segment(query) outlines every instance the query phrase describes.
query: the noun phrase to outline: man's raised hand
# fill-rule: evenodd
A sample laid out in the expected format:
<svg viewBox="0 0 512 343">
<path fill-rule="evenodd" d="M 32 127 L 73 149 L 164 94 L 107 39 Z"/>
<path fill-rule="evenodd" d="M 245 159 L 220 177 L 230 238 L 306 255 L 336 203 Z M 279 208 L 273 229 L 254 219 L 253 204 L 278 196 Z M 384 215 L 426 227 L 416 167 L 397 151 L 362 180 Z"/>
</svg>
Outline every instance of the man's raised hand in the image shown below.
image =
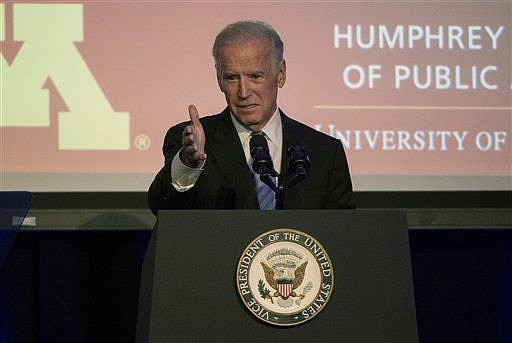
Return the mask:
<svg viewBox="0 0 512 343">
<path fill-rule="evenodd" d="M 204 150 L 205 144 L 205 136 L 204 131 L 199 119 L 199 114 L 195 105 L 189 105 L 188 110 L 191 121 L 191 124 L 185 128 L 182 134 L 182 149 L 180 155 L 181 161 L 187 166 L 193 168 L 200 168 L 207 157 Z"/>
</svg>

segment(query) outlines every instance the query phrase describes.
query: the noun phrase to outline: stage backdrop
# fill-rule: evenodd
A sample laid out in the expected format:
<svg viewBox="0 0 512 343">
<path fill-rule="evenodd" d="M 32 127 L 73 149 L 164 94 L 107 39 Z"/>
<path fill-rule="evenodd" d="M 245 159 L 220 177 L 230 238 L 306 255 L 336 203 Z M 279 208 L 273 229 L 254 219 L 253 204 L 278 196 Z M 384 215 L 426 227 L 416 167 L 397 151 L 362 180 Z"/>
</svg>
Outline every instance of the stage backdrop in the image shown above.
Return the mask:
<svg viewBox="0 0 512 343">
<path fill-rule="evenodd" d="M 279 95 L 278 104 L 288 115 L 341 140 L 346 150 L 356 190 L 511 190 L 511 1 L 397 2 L 189 1 L 87 1 L 46 3 L 33 0 L 29 3 L 5 1 L 0 4 L 1 74 L 1 188 L 37 191 L 144 191 L 162 164 L 161 146 L 164 134 L 169 127 L 187 119 L 187 106 L 194 103 L 202 115 L 219 113 L 226 105 L 217 85 L 211 48 L 216 33 L 226 25 L 236 20 L 257 19 L 270 23 L 281 35 L 285 43 L 287 81 Z"/>
</svg>

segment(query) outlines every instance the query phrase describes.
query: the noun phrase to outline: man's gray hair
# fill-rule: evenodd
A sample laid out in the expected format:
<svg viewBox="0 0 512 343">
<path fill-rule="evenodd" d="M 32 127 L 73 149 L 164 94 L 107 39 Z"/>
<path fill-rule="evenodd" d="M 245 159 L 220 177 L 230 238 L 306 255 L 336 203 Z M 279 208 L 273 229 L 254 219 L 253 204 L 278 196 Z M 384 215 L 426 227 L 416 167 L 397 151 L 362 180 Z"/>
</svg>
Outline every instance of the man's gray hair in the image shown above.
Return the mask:
<svg viewBox="0 0 512 343">
<path fill-rule="evenodd" d="M 227 26 L 218 34 L 215 40 L 212 51 L 217 71 L 219 73 L 221 53 L 221 47 L 226 46 L 245 43 L 251 40 L 261 38 L 265 38 L 269 40 L 271 44 L 271 52 L 273 60 L 272 67 L 276 73 L 283 58 L 284 45 L 278 33 L 267 23 L 260 21 L 238 21 Z"/>
</svg>

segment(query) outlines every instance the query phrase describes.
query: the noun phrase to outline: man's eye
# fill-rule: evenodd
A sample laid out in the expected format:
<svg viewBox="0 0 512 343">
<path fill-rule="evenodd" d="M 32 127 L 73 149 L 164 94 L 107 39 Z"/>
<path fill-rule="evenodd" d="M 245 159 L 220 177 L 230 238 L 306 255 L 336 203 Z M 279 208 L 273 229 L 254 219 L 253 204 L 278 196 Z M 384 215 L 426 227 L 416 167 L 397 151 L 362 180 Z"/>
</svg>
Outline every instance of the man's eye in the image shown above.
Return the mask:
<svg viewBox="0 0 512 343">
<path fill-rule="evenodd" d="M 226 75 L 225 78 L 228 81 L 236 81 L 238 79 L 237 75 Z"/>
<path fill-rule="evenodd" d="M 259 79 L 263 77 L 261 74 L 253 74 L 252 76 L 251 74 L 251 78 L 255 80 Z"/>
</svg>

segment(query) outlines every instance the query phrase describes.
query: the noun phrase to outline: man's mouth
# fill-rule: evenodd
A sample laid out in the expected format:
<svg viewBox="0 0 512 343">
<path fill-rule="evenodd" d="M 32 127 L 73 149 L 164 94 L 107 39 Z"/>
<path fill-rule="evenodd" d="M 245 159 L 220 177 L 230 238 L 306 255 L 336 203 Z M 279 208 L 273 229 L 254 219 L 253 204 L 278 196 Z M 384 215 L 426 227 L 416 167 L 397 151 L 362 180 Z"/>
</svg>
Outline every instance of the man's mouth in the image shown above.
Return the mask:
<svg viewBox="0 0 512 343">
<path fill-rule="evenodd" d="M 245 109 L 252 109 L 258 106 L 256 105 L 258 104 L 250 104 L 246 105 L 237 105 L 238 108 Z"/>
</svg>

